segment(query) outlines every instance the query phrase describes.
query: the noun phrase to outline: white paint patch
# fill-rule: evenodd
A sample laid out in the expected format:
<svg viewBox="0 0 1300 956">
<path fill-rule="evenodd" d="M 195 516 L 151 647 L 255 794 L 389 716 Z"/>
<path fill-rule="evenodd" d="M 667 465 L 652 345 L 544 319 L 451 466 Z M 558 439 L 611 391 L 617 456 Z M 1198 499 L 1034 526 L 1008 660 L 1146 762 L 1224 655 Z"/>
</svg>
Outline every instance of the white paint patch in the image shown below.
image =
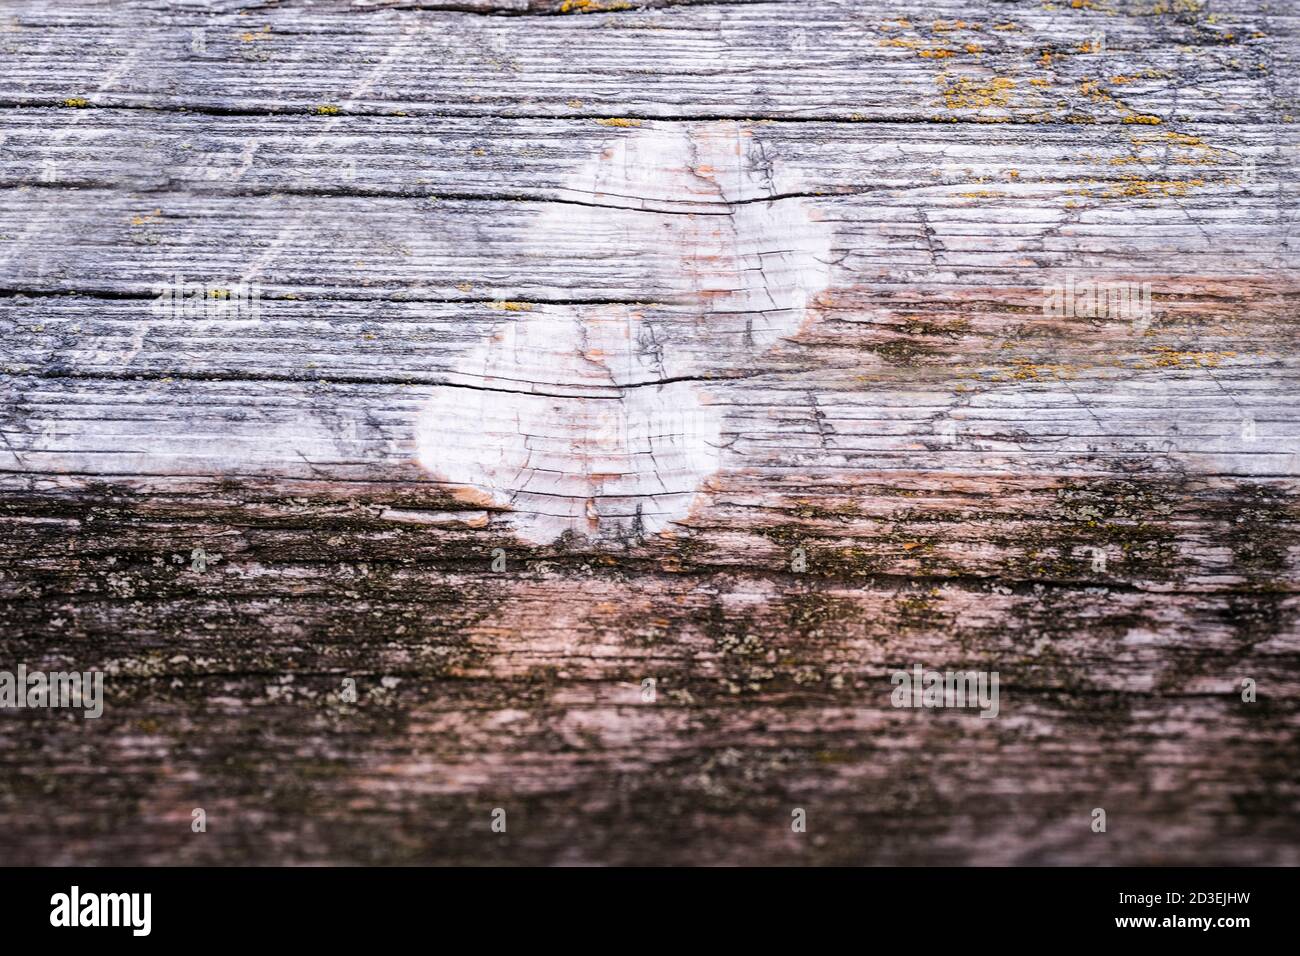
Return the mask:
<svg viewBox="0 0 1300 956">
<path fill-rule="evenodd" d="M 513 508 L 512 523 L 521 538 L 539 543 L 550 542 L 567 530 L 588 536 L 656 533 L 688 511 L 699 484 L 718 469 L 720 452 L 720 416 L 685 382 L 628 390 L 622 398 L 565 397 L 447 388 L 437 389 L 420 422 L 417 447 L 420 462 L 449 481 L 487 493 L 495 503 Z"/>
<path fill-rule="evenodd" d="M 804 324 L 812 297 L 829 283 L 830 232 L 798 198 L 763 200 L 775 190 L 771 170 L 756 162 L 752 137 L 739 123 L 718 123 L 689 133 L 677 127 L 645 127 L 621 136 L 572 178 L 560 195 L 588 205 L 553 204 L 538 227 L 549 233 L 586 230 L 610 215 L 601 206 L 646 211 L 645 228 L 622 238 L 628 261 L 661 261 L 657 285 L 679 291 L 675 304 L 686 304 L 680 323 L 650 325 L 639 308 L 628 305 L 585 307 L 532 305 L 471 354 L 446 386 L 435 387 L 416 424 L 417 459 L 439 478 L 470 490 L 471 498 L 511 509 L 510 523 L 524 540 L 545 544 L 568 532 L 596 539 L 655 534 L 686 515 L 703 481 L 721 467 L 722 425 L 720 412 L 692 383 L 664 379 L 726 375 Z"/>
</svg>

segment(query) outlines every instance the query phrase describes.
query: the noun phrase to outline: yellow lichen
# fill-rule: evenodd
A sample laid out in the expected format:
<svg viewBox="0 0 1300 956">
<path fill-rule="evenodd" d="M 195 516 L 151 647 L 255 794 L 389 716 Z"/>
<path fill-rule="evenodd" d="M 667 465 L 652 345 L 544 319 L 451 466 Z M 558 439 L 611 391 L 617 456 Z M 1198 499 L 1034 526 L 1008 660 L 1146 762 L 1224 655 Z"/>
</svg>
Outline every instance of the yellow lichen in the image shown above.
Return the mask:
<svg viewBox="0 0 1300 956">
<path fill-rule="evenodd" d="M 498 301 L 490 304 L 490 308 L 501 311 L 518 312 L 526 312 L 532 310 L 532 304 L 527 302 L 505 301 Z"/>
<path fill-rule="evenodd" d="M 603 118 L 595 120 L 598 124 L 603 126 L 624 128 L 631 127 L 640 127 L 641 121 L 636 119 L 620 118 Z"/>
<path fill-rule="evenodd" d="M 577 13 L 592 13 L 618 11 L 631 9 L 631 3 L 623 0 L 613 0 L 613 2 L 601 2 L 601 0 L 564 0 L 559 9 L 560 14 Z"/>
<path fill-rule="evenodd" d="M 1004 372 L 995 373 L 989 377 L 994 381 L 1045 381 L 1075 378 L 1078 369 L 1067 364 L 1040 364 L 1029 359 L 1017 358 L 1010 361 L 1010 368 Z"/>
<path fill-rule="evenodd" d="M 560 4 L 560 13 L 607 13 L 611 10 L 632 10 L 632 4 L 627 3 L 623 0 L 613 0 L 609 3 L 602 3 L 602 0 L 564 0 L 564 3 Z"/>
<path fill-rule="evenodd" d="M 1125 85 L 1135 83 L 1143 79 L 1156 79 L 1169 78 L 1171 74 L 1165 70 L 1158 70 L 1149 68 L 1130 75 L 1117 75 L 1110 78 L 1109 82 L 1114 85 Z"/>
<path fill-rule="evenodd" d="M 63 100 L 61 105 L 68 108 L 84 108 L 90 105 L 89 100 L 79 97 L 72 97 Z"/>
<path fill-rule="evenodd" d="M 1079 85 L 1079 91 L 1093 101 L 1100 104 L 1109 105 L 1115 104 L 1115 99 L 1102 90 L 1097 81 L 1087 78 L 1083 78 Z"/>
<path fill-rule="evenodd" d="M 993 77 L 983 82 L 971 78 L 963 77 L 950 82 L 946 77 L 941 76 L 936 80 L 942 88 L 945 105 L 951 109 L 1001 107 L 1008 107 L 1010 103 L 1010 91 L 1016 86 L 1016 81 L 1008 77 Z"/>
<path fill-rule="evenodd" d="M 1234 351 L 1182 351 L 1166 346 L 1160 346 L 1153 350 L 1149 358 L 1136 363 L 1136 368 L 1191 368 L 1195 367 L 1215 368 L 1225 359 L 1234 358 L 1238 354 Z"/>
<path fill-rule="evenodd" d="M 319 105 L 314 108 L 314 113 L 322 115 L 337 115 L 340 111 L 340 107 L 332 104 L 325 104 L 323 105 Z"/>
<path fill-rule="evenodd" d="M 1102 195 L 1108 198 L 1116 198 L 1164 196 L 1178 197 L 1185 196 L 1191 189 L 1205 185 L 1202 179 L 1178 180 L 1145 180 L 1135 175 L 1124 176 L 1124 183 L 1106 190 Z"/>
<path fill-rule="evenodd" d="M 1157 116 L 1136 113 L 1133 109 L 1103 89 L 1098 81 L 1085 77 L 1080 81 L 1079 92 L 1097 104 L 1110 107 L 1117 111 L 1121 116 L 1121 123 L 1132 125 L 1158 125 L 1163 121 Z"/>
<path fill-rule="evenodd" d="M 1187 13 L 1199 13 L 1204 5 L 1203 0 L 1159 0 L 1152 8 L 1150 12 L 1154 15 L 1160 15 L 1172 12 Z"/>
</svg>

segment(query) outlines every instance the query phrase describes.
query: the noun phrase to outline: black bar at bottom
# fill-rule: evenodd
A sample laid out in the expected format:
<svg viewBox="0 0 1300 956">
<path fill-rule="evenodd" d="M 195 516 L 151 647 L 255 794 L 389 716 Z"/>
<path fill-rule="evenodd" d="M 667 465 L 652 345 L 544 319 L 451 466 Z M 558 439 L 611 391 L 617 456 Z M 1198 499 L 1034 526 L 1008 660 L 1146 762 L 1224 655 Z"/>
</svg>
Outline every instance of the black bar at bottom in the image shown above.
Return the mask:
<svg viewBox="0 0 1300 956">
<path fill-rule="evenodd" d="M 68 940 L 74 932 L 78 942 L 253 943 L 269 939 L 330 946 L 371 943 L 403 934 L 459 948 L 478 937 L 497 946 L 510 936 L 526 943 L 584 940 L 615 949 L 640 943 L 698 943 L 702 940 L 809 941 L 847 934 L 863 943 L 893 933 L 920 940 L 936 934 L 954 943 L 1014 939 L 1191 941 L 1230 946 L 1288 930 L 1294 870 L 1253 868 L 1081 869 L 1049 868 L 943 869 L 490 869 L 0 868 L 0 906 L 6 942 Z"/>
</svg>

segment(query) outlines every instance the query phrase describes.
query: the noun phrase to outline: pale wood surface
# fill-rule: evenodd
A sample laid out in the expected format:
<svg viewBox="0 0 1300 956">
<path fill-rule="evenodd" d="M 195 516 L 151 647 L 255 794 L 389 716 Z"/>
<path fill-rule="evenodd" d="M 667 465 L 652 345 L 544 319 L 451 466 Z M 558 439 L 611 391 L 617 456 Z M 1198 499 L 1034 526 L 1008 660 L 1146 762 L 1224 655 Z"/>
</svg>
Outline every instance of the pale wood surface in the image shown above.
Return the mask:
<svg viewBox="0 0 1300 956">
<path fill-rule="evenodd" d="M 107 669 L 105 717 L 0 712 L 0 861 L 16 863 L 1300 863 L 1300 580 L 1296 238 L 1300 16 L 1283 2 L 903 3 L 125 2 L 8 3 L 0 19 L 0 664 Z M 889 673 L 914 665 L 1000 671 L 1001 715 L 893 709 Z M 1043 287 L 1069 278 L 1152 284 L 1154 321 L 1043 316 Z M 217 285 L 253 281 L 263 294 L 257 319 L 160 315 L 151 290 L 177 275 Z M 507 809 L 508 833 L 488 831 L 493 807 Z M 808 810 L 808 834 L 790 832 L 793 807 Z M 1090 832 L 1092 808 L 1107 808 L 1108 833 Z M 192 808 L 208 811 L 208 833 L 190 833 Z M 358 704 L 338 700 L 345 677 L 358 681 Z M 1243 677 L 1258 681 L 1258 702 L 1239 699 Z"/>
</svg>

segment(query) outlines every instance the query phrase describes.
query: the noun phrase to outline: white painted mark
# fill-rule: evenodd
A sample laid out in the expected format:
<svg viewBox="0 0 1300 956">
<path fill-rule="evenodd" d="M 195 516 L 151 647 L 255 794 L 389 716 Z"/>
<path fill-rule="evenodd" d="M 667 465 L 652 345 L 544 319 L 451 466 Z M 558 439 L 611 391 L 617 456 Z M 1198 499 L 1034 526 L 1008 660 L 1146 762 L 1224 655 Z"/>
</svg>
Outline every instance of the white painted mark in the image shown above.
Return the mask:
<svg viewBox="0 0 1300 956">
<path fill-rule="evenodd" d="M 524 540 L 546 544 L 568 532 L 594 539 L 622 539 L 658 533 L 687 514 L 704 481 L 720 469 L 723 439 L 721 412 L 700 387 L 674 378 L 716 377 L 732 372 L 805 322 L 812 298 L 829 284 L 830 232 L 798 198 L 754 202 L 777 191 L 773 170 L 755 161 L 752 137 L 739 123 L 719 123 L 691 130 L 651 125 L 621 136 L 568 182 L 562 195 L 594 206 L 554 204 L 538 227 L 550 235 L 589 230 L 610 214 L 600 206 L 646 210 L 653 229 L 624 237 L 629 263 L 652 247 L 671 270 L 655 287 L 681 290 L 677 300 L 693 304 L 678 327 L 651 326 L 638 306 L 532 306 L 472 352 L 448 385 L 434 388 L 416 424 L 416 458 L 426 470 L 463 489 L 465 499 L 508 509 L 513 530 Z M 716 331 L 740 324 L 745 334 L 725 337 L 728 352 L 720 355 Z M 787 178 L 780 191 L 795 192 Z"/>
</svg>

